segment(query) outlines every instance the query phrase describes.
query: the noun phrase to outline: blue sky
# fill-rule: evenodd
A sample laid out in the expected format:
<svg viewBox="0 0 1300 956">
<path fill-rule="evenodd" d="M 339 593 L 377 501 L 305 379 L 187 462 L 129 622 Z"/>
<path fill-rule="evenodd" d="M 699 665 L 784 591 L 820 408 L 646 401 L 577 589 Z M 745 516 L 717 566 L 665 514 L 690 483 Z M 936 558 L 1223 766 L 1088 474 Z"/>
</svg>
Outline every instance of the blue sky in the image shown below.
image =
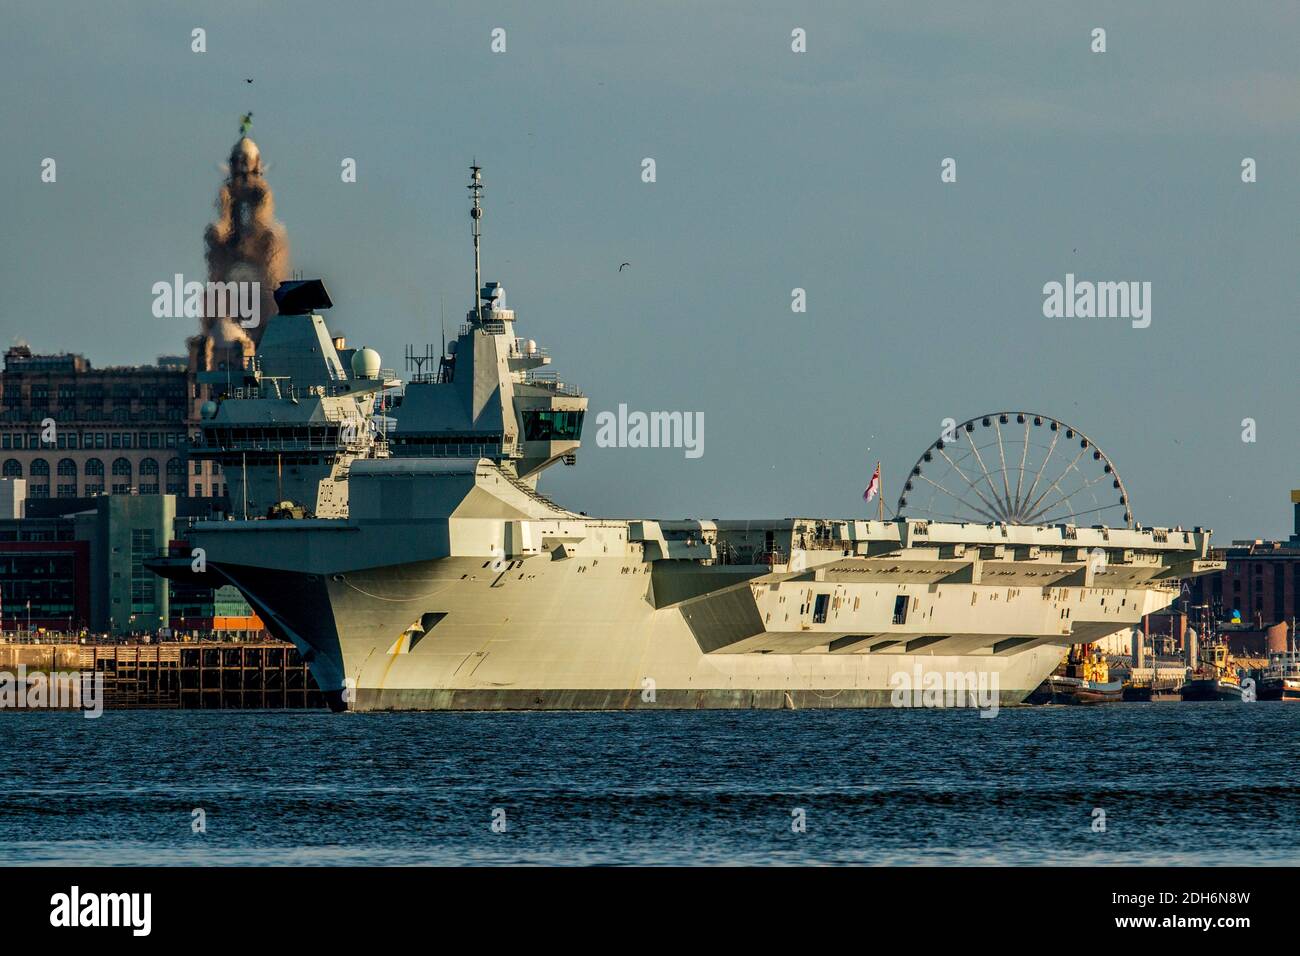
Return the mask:
<svg viewBox="0 0 1300 956">
<path fill-rule="evenodd" d="M 553 470 L 542 488 L 589 514 L 719 517 L 865 514 L 860 492 L 876 459 L 883 459 L 887 499 L 943 421 L 1006 408 L 1042 411 L 1084 428 L 1119 466 L 1141 523 L 1213 526 L 1220 540 L 1290 533 L 1289 489 L 1299 484 L 1295 390 L 1297 210 L 1300 206 L 1300 8 L 1293 3 L 888 3 L 539 4 L 132 3 L 7 4 L 0 36 L 0 115 L 3 119 L 0 333 L 41 350 L 78 350 L 102 366 L 181 352 L 189 325 L 151 316 L 151 285 L 178 272 L 202 276 L 202 236 L 241 113 L 250 110 L 298 271 L 324 277 L 335 302 L 330 325 L 398 367 L 405 343 L 437 341 L 440 302 L 453 329 L 470 303 L 472 265 L 464 184 L 471 156 L 485 167 L 484 277 L 505 284 L 523 333 L 551 349 L 558 370 L 590 395 L 592 415 L 578 467 Z M 704 412 L 706 453 L 594 447 L 594 413 L 618 407 Z M 1151 281 L 1153 323 L 1043 317 L 1041 287 L 1070 273 L 1086 279 Z M 1258 161 L 1258 183 L 1241 183 L 1242 157 Z M 940 183 L 942 158 L 957 159 L 957 183 Z M 58 182 L 40 183 L 42 158 L 56 158 Z M 190 52 L 192 28 L 206 29 L 208 53 Z M 807 53 L 790 52 L 790 30 L 807 30 Z M 340 181 L 342 158 L 357 159 L 358 182 Z M 792 288 L 807 289 L 808 312 L 790 311 Z M 1107 52 L 1090 52 L 1092 28 L 1107 29 Z M 641 182 L 642 158 L 656 159 L 657 183 Z M 489 51 L 493 28 L 506 29 L 507 52 Z M 1257 421 L 1257 442 L 1240 440 L 1246 417 Z"/>
</svg>

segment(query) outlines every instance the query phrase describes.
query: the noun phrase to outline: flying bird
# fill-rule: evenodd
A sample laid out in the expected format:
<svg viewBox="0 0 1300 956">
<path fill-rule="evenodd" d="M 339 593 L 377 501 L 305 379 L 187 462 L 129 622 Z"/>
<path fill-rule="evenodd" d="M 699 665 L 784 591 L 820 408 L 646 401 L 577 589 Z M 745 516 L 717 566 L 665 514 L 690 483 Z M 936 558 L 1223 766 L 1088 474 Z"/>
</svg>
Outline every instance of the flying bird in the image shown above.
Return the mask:
<svg viewBox="0 0 1300 956">
<path fill-rule="evenodd" d="M 625 267 L 630 267 L 630 262 L 623 262 L 620 266 L 618 271 L 621 273 Z"/>
<path fill-rule="evenodd" d="M 252 78 L 246 78 L 246 83 L 250 84 L 254 83 Z"/>
</svg>

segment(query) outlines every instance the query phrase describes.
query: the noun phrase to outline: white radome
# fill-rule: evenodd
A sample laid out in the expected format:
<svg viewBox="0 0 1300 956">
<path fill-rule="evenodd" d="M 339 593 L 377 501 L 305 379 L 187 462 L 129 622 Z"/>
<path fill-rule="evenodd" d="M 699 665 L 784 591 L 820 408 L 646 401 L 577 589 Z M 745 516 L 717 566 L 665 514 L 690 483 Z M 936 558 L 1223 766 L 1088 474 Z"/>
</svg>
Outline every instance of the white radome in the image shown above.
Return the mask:
<svg viewBox="0 0 1300 956">
<path fill-rule="evenodd" d="M 362 379 L 373 379 L 378 378 L 381 365 L 381 358 L 378 352 L 370 348 L 362 348 L 353 354 L 351 361 L 352 370 L 354 377 Z"/>
</svg>

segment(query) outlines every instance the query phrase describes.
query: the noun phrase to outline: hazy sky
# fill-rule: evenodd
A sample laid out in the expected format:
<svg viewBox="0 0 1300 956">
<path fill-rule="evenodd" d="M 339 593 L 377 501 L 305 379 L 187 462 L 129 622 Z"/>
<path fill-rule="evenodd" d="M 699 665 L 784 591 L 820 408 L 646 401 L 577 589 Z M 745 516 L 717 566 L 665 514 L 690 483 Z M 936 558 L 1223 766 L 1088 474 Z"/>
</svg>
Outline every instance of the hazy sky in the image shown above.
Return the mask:
<svg viewBox="0 0 1300 956">
<path fill-rule="evenodd" d="M 330 326 L 400 370 L 405 343 L 437 341 L 440 301 L 453 330 L 472 301 L 466 166 L 475 155 L 485 168 L 484 274 L 506 286 L 522 334 L 551 349 L 558 370 L 590 395 L 591 410 L 578 468 L 553 468 L 541 486 L 564 504 L 596 514 L 719 518 L 866 514 L 860 494 L 876 458 L 883 459 L 887 501 L 943 421 L 1006 408 L 1042 411 L 1084 428 L 1119 466 L 1141 523 L 1213 526 L 1219 540 L 1290 533 L 1289 488 L 1300 486 L 1297 450 L 1297 212 L 1300 208 L 1300 5 L 1288 2 L 1045 3 L 425 3 L 8 3 L 0 16 L 1 334 L 43 351 L 76 350 L 102 366 L 182 352 L 189 322 L 153 318 L 151 285 L 178 272 L 203 279 L 202 236 L 241 113 L 250 110 L 298 271 L 324 278 L 335 302 Z M 596 448 L 594 414 L 618 406 L 704 412 L 705 455 L 692 461 L 681 450 Z M 1082 279 L 1151 281 L 1152 321 L 1044 318 L 1042 286 L 1070 272 Z M 57 160 L 57 183 L 40 182 L 42 158 Z M 1257 160 L 1258 183 L 1241 182 L 1242 158 Z M 808 312 L 791 312 L 792 288 L 807 289 Z M 943 158 L 957 160 L 957 183 L 940 183 Z M 207 53 L 191 53 L 192 28 L 207 30 Z M 340 181 L 343 158 L 357 160 L 358 183 Z M 1106 53 L 1090 52 L 1092 28 L 1106 29 Z M 791 52 L 792 29 L 807 30 L 807 53 Z M 657 183 L 641 182 L 642 158 L 656 160 Z M 1242 419 L 1256 419 L 1258 441 L 1242 442 Z M 490 52 L 495 27 L 506 30 L 506 53 Z"/>
</svg>

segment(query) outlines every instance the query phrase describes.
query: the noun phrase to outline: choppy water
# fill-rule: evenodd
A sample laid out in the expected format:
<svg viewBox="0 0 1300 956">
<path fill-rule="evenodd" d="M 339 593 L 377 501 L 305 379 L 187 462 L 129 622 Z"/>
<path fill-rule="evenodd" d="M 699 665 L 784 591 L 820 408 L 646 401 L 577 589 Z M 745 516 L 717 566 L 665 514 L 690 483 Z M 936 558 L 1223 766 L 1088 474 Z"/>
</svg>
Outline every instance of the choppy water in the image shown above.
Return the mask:
<svg viewBox="0 0 1300 956">
<path fill-rule="evenodd" d="M 1010 709 L 989 720 L 968 711 L 846 711 L 342 715 L 308 712 L 109 712 L 97 721 L 55 712 L 0 715 L 0 864 L 455 864 L 1190 863 L 1300 863 L 1300 707 L 1276 703 L 1169 704 Z M 206 813 L 206 834 L 191 833 L 193 809 Z M 791 832 L 796 808 L 805 811 L 806 833 Z M 1096 809 L 1105 810 L 1105 832 L 1093 831 Z M 491 829 L 497 809 L 504 810 L 505 833 Z"/>
</svg>

